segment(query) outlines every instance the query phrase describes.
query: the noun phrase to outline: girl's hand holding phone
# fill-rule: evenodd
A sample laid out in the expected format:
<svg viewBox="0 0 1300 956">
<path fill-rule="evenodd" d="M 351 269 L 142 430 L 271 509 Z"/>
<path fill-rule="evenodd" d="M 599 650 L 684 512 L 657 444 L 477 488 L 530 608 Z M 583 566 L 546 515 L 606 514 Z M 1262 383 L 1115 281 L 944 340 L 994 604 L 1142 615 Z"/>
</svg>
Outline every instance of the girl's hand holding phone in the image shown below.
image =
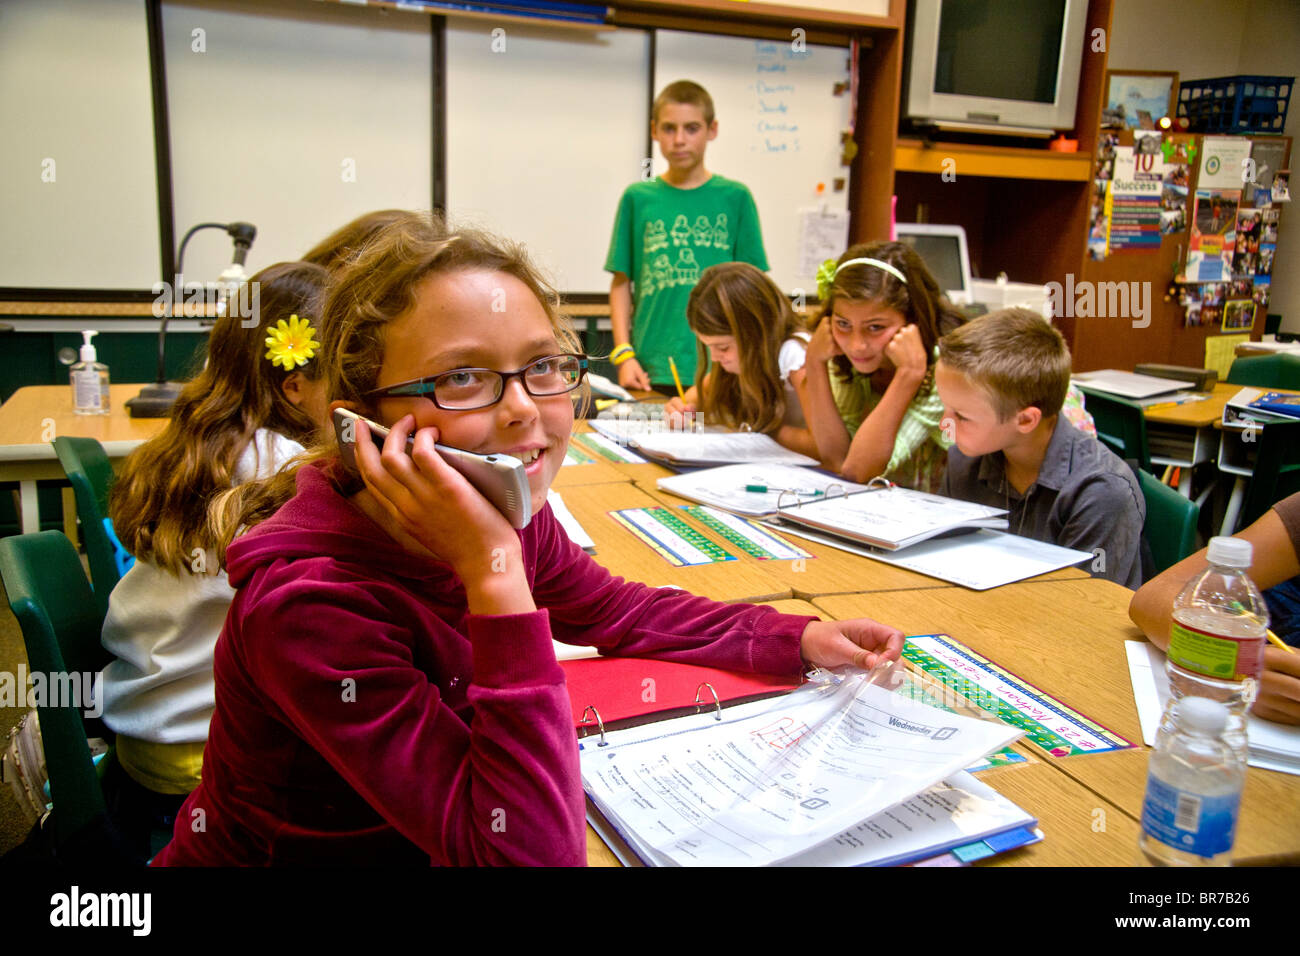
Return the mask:
<svg viewBox="0 0 1300 956">
<path fill-rule="evenodd" d="M 831 330 L 831 318 L 823 317 L 814 330 L 806 350 L 805 364 L 821 367 L 833 357 L 843 354 L 835 340 Z"/>
<path fill-rule="evenodd" d="M 465 586 L 472 613 L 520 613 L 536 610 L 523 571 L 519 537 L 504 516 L 433 448 L 439 431 L 431 426 L 415 432 L 413 449 L 409 456 L 405 450 L 407 439 L 415 427 L 414 416 L 407 415 L 394 424 L 381 452 L 372 443 L 364 421 L 357 421 L 356 452 L 359 470 L 368 489 L 402 530 L 441 561 L 451 565 Z"/>
<path fill-rule="evenodd" d="M 868 618 L 860 618 L 843 621 L 816 621 L 808 624 L 801 637 L 801 655 L 807 663 L 829 668 L 849 664 L 868 670 L 880 663 L 897 660 L 901 653 L 904 637 L 901 631 Z"/>
</svg>

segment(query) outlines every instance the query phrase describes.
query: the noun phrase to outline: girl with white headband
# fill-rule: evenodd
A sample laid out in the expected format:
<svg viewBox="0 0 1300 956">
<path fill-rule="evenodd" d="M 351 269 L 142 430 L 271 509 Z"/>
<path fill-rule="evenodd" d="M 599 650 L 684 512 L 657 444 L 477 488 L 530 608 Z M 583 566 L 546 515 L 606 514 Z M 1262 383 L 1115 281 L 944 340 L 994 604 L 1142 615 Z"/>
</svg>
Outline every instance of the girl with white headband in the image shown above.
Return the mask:
<svg viewBox="0 0 1300 956">
<path fill-rule="evenodd" d="M 934 385 L 933 369 L 939 337 L 964 322 L 962 315 L 945 298 L 919 256 L 905 244 L 880 241 L 852 246 L 837 262 L 828 260 L 817 274 L 822 317 L 808 348 L 806 366 L 807 418 L 824 466 L 858 482 L 882 475 L 901 485 L 926 491 L 937 490 L 951 442 L 942 428 L 943 407 Z"/>
</svg>

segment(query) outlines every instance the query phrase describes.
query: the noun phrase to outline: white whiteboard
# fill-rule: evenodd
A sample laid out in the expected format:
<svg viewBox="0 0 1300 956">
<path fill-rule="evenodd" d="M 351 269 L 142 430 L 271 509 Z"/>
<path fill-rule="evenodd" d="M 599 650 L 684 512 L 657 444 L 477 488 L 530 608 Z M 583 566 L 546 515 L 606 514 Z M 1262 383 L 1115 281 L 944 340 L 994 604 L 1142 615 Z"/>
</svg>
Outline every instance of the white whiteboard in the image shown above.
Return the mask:
<svg viewBox="0 0 1300 956">
<path fill-rule="evenodd" d="M 171 140 L 176 242 L 197 222 L 247 220 L 259 228 L 246 265 L 250 273 L 274 262 L 297 259 L 318 241 L 358 214 L 385 207 L 428 209 L 432 201 L 432 37 L 429 16 L 293 0 L 190 0 L 162 4 Z M 191 240 L 184 264 L 187 280 L 214 279 L 230 261 L 233 243 L 221 232 L 206 229 Z"/>
<path fill-rule="evenodd" d="M 813 275 L 799 275 L 799 209 L 824 204 L 828 210 L 847 211 L 849 168 L 840 164 L 840 132 L 849 125 L 849 94 L 833 95 L 834 84 L 848 80 L 848 48 L 806 45 L 806 52 L 798 53 L 786 42 L 661 30 L 656 33 L 655 85 L 657 90 L 678 79 L 690 79 L 706 87 L 714 101 L 719 133 L 708 147 L 705 162 L 710 171 L 745 183 L 755 197 L 773 279 L 787 292 L 799 287 L 812 291 Z M 654 173 L 662 173 L 668 166 L 656 150 Z M 834 178 L 845 179 L 844 191 L 832 192 Z M 825 193 L 819 199 L 817 183 L 825 183 Z"/>
<path fill-rule="evenodd" d="M 150 71 L 144 0 L 6 0 L 0 3 L 0 181 L 3 185 L 3 226 L 0 230 L 0 286 L 120 290 L 149 288 L 161 271 Z"/>
<path fill-rule="evenodd" d="M 568 292 L 605 293 L 611 278 L 603 269 L 619 197 L 626 186 L 641 178 L 648 130 L 649 33 L 641 30 L 591 31 L 494 23 L 490 20 L 448 17 L 446 29 L 446 192 L 448 213 L 453 219 L 472 222 L 523 243 L 560 289 Z"/>
</svg>

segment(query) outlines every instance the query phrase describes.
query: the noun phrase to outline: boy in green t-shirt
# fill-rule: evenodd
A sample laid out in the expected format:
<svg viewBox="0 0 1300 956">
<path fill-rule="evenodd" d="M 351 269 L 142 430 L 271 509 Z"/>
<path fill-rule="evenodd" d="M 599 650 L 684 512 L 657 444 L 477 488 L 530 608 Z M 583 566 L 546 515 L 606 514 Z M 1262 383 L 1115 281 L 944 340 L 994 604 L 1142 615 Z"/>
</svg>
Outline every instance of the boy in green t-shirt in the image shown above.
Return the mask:
<svg viewBox="0 0 1300 956">
<path fill-rule="evenodd" d="M 708 172 L 703 163 L 707 143 L 716 137 L 718 129 L 711 97 L 699 84 L 683 80 L 668 85 L 655 99 L 650 130 L 670 168 L 660 178 L 628 186 L 620 200 L 605 269 L 613 273 L 609 300 L 615 348 L 611 354 L 621 386 L 677 394 L 668 357 L 673 356 L 684 387 L 695 380 L 696 342 L 685 317 L 687 299 L 701 272 L 714 264 L 739 260 L 768 270 L 755 202 L 745 185 Z"/>
</svg>

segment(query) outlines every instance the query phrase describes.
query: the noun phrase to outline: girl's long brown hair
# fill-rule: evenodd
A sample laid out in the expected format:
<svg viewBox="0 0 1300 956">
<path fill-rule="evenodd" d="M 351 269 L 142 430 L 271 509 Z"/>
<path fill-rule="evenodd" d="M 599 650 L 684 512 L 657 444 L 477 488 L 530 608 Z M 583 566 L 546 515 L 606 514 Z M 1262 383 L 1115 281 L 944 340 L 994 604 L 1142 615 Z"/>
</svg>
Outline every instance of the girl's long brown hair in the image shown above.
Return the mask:
<svg viewBox="0 0 1300 956">
<path fill-rule="evenodd" d="M 872 258 L 892 265 L 907 279 L 905 284 L 888 272 L 870 264 L 858 263 L 839 269 L 823 301 L 821 316 L 829 318 L 838 299 L 874 302 L 900 313 L 908 323 L 918 325 L 929 366 L 934 364 L 934 350 L 941 336 L 967 321 L 961 312 L 946 299 L 922 259 L 911 247 L 899 242 L 874 241 L 851 246 L 839 259 L 838 264 L 861 258 Z M 848 356 L 838 355 L 831 360 L 839 377 L 846 381 L 854 375 Z"/>
<path fill-rule="evenodd" d="M 319 328 L 320 307 L 328 274 L 324 267 L 298 262 L 272 265 L 252 277 L 258 288 L 257 325 L 246 329 L 238 314 L 219 317 L 209 336 L 206 366 L 182 389 L 165 430 L 130 455 L 112 489 L 109 508 L 118 537 L 132 554 L 177 574 L 189 570 L 195 548 L 205 552 L 217 544 L 207 523 L 207 510 L 214 497 L 232 485 L 238 460 L 259 428 L 268 428 L 298 442 L 307 443 L 317 424 L 286 397 L 282 385 L 291 373 L 265 359 L 267 328 L 295 313 Z M 296 370 L 312 381 L 322 372 L 317 358 Z"/>
<path fill-rule="evenodd" d="M 786 397 L 778 366 L 778 354 L 783 343 L 802 327 L 788 300 L 767 276 L 749 263 L 733 262 L 711 266 L 701 274 L 688 299 L 687 320 L 697 335 L 734 337 L 738 353 L 741 373 L 735 375 L 715 365 L 704 383 L 707 354 L 704 344 L 697 342 L 698 359 L 695 383 L 705 419 L 736 429 L 744 425 L 758 432 L 773 433 L 782 425 L 786 409 Z"/>
<path fill-rule="evenodd" d="M 579 341 L 560 309 L 559 295 L 531 262 L 522 246 L 474 229 L 453 229 L 437 214 L 405 213 L 374 236 L 356 257 L 336 272 L 323 309 L 321 362 L 329 402 L 341 401 L 364 416 L 376 418 L 374 404 L 363 396 L 375 388 L 384 358 L 386 326 L 417 305 L 419 283 L 432 275 L 470 269 L 497 271 L 511 275 L 523 282 L 542 304 L 562 350 L 580 352 Z M 226 549 L 237 533 L 272 516 L 295 492 L 297 468 L 314 461 L 337 456 L 338 450 L 334 434 L 325 432 L 318 443 L 291 466 L 266 479 L 244 483 L 229 490 L 215 502 L 210 514 L 223 566 Z M 360 476 L 338 474 L 341 492 L 348 495 L 362 488 Z M 484 315 L 484 337 L 493 335 L 490 313 Z"/>
</svg>

